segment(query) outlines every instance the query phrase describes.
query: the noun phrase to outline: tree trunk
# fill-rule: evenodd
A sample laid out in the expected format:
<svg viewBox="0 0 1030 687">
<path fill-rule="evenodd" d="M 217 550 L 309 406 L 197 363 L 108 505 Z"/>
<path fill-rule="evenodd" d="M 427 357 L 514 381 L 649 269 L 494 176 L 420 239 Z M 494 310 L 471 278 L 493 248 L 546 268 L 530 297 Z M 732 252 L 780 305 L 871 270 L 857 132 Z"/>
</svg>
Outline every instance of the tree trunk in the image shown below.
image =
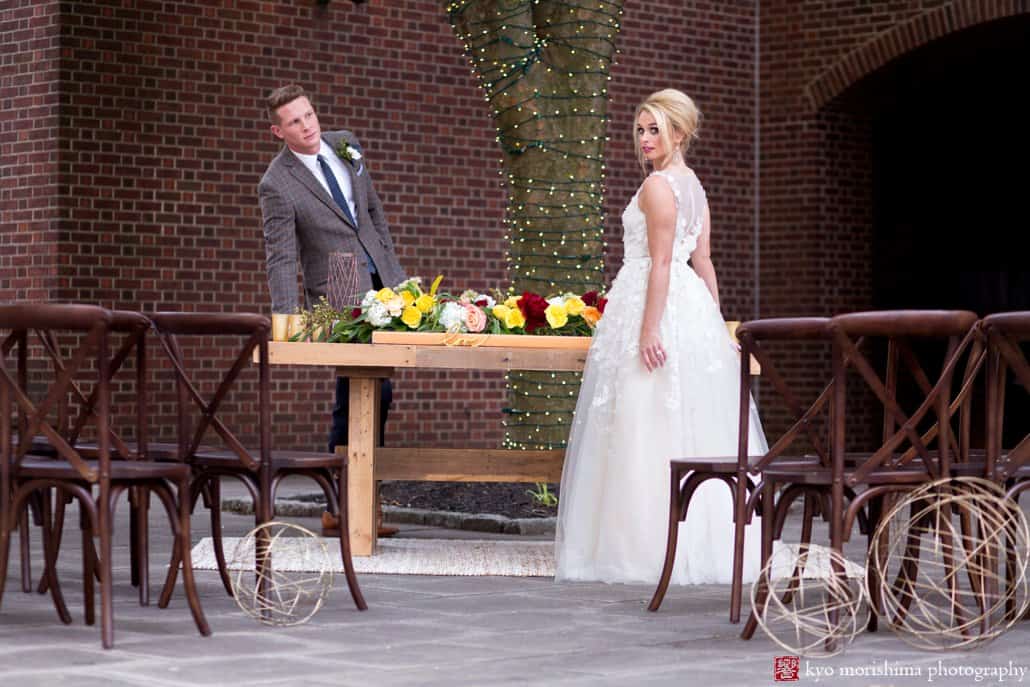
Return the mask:
<svg viewBox="0 0 1030 687">
<path fill-rule="evenodd" d="M 444 4 L 455 33 L 462 42 L 485 94 L 496 126 L 509 195 L 505 221 L 509 241 L 508 264 L 512 293 L 531 291 L 546 296 L 568 292 L 583 293 L 603 285 L 603 162 L 607 115 L 607 86 L 622 9 L 622 0 L 454 0 Z M 578 389 L 578 373 L 511 372 L 509 376 L 510 403 L 505 445 L 522 448 L 564 448 Z"/>
</svg>

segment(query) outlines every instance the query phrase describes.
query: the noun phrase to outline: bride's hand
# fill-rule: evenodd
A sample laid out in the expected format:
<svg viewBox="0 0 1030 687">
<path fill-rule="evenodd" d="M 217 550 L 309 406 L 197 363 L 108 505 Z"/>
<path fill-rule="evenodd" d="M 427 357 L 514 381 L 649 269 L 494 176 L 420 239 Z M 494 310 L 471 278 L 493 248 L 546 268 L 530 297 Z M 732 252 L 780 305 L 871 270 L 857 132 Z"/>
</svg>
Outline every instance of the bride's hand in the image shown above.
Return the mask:
<svg viewBox="0 0 1030 687">
<path fill-rule="evenodd" d="M 648 371 L 651 372 L 660 367 L 666 362 L 666 353 L 657 332 L 645 332 L 641 333 L 639 345 L 641 357 L 644 364 Z"/>
</svg>

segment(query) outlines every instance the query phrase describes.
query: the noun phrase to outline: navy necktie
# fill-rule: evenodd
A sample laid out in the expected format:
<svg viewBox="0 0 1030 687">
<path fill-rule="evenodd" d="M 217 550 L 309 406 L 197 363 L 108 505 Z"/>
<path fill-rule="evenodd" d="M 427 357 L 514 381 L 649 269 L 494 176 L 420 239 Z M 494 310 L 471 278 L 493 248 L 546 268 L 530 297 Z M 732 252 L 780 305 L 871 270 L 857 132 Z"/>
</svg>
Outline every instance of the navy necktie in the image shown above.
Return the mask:
<svg viewBox="0 0 1030 687">
<path fill-rule="evenodd" d="M 351 223 L 357 229 L 358 225 L 352 213 L 340 186 L 329 164 L 322 155 L 318 155 L 317 159 L 327 183 L 332 197 L 337 204 Z M 368 263 L 368 271 L 371 273 L 377 273 L 377 268 L 369 253 L 363 247 Z"/>
</svg>

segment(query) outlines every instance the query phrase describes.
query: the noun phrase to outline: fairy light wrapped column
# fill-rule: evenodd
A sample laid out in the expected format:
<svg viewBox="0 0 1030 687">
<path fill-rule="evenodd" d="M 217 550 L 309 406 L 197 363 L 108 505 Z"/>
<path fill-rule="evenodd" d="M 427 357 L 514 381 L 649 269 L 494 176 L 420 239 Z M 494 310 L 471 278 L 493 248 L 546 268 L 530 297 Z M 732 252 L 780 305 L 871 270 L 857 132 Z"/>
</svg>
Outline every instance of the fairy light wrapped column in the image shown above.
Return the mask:
<svg viewBox="0 0 1030 687">
<path fill-rule="evenodd" d="M 501 152 L 500 168 L 509 195 L 505 220 L 511 293 L 583 293 L 603 286 L 604 217 L 603 206 L 609 70 L 617 52 L 615 42 L 622 13 L 622 1 L 588 0 L 453 0 L 443 3 L 455 34 L 463 45 L 492 115 Z M 504 445 L 509 448 L 545 449 L 564 448 L 578 390 L 579 374 L 514 372 L 508 375 L 510 404 Z"/>
</svg>

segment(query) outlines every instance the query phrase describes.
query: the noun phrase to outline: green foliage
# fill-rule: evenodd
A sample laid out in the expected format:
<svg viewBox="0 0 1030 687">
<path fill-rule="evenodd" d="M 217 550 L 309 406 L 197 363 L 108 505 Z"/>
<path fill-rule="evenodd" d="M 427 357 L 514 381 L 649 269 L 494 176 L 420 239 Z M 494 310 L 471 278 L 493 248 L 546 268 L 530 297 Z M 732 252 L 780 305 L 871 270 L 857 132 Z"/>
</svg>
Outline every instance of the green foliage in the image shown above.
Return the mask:
<svg viewBox="0 0 1030 687">
<path fill-rule="evenodd" d="M 537 483 L 535 489 L 526 491 L 533 499 L 534 503 L 551 508 L 557 506 L 558 502 L 558 497 L 549 489 L 549 485 L 545 483 Z"/>
</svg>

